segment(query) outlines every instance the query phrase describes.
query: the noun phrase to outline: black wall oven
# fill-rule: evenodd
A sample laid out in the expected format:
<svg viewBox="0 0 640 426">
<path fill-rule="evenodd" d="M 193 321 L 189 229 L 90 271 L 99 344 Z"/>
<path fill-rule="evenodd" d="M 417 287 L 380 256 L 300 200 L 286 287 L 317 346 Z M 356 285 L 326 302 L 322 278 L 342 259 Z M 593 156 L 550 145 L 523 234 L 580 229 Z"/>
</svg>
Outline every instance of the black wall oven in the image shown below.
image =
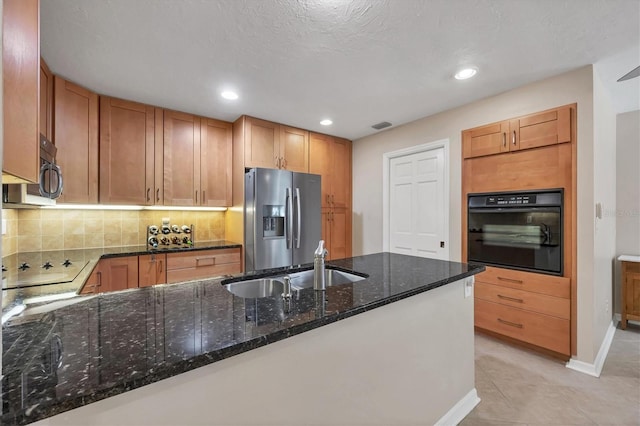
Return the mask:
<svg viewBox="0 0 640 426">
<path fill-rule="evenodd" d="M 563 189 L 550 189 L 549 190 L 472 194 L 468 194 L 468 261 L 508 268 L 557 275 L 563 275 Z"/>
</svg>

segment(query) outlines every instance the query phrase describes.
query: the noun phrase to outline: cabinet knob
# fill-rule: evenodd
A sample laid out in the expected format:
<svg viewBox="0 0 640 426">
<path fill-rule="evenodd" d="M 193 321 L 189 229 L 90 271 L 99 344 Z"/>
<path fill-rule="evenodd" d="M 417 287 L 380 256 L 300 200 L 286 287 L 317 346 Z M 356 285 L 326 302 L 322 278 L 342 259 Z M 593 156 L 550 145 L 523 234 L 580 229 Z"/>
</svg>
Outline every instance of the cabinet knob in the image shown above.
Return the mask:
<svg viewBox="0 0 640 426">
<path fill-rule="evenodd" d="M 150 188 L 147 188 L 146 195 L 146 199 L 148 203 L 150 200 Z"/>
<path fill-rule="evenodd" d="M 512 137 L 512 142 L 515 147 L 516 143 L 516 132 L 514 129 Z"/>
<path fill-rule="evenodd" d="M 160 202 L 159 188 L 157 188 L 156 191 L 156 202 Z"/>
</svg>

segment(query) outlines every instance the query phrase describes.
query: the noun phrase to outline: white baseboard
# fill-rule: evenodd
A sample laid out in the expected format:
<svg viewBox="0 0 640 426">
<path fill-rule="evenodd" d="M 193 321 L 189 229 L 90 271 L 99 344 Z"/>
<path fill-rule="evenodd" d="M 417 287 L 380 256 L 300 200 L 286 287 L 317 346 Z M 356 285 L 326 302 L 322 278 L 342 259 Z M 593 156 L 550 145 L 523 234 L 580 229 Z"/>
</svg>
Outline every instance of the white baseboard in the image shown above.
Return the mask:
<svg viewBox="0 0 640 426">
<path fill-rule="evenodd" d="M 593 364 L 571 359 L 566 363 L 566 367 L 582 373 L 590 375 L 595 377 L 599 377 L 611 345 L 616 329 L 617 320 L 612 320 L 606 333 L 595 360 Z"/>
<path fill-rule="evenodd" d="M 471 391 L 460 400 L 442 417 L 435 423 L 435 426 L 445 426 L 456 425 L 462 421 L 480 402 L 481 400 L 478 396 L 475 387 Z"/>
</svg>

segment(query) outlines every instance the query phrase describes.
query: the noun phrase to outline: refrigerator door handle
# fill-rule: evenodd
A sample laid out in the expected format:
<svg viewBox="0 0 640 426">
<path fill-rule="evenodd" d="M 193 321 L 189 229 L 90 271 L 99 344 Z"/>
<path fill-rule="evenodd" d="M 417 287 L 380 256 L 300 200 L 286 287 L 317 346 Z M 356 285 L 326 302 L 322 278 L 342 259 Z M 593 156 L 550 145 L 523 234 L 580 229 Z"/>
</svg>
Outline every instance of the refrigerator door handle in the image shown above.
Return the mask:
<svg viewBox="0 0 640 426">
<path fill-rule="evenodd" d="M 287 249 L 292 249 L 293 220 L 293 203 L 291 191 L 291 188 L 286 188 L 286 203 L 287 207 L 286 216 L 286 224 L 287 228 L 286 233 L 287 233 L 286 238 Z"/>
<path fill-rule="evenodd" d="M 296 187 L 295 192 L 296 205 L 297 213 L 297 224 L 296 241 L 295 245 L 298 250 L 300 248 L 301 234 L 301 212 L 300 193 L 300 189 Z"/>
</svg>

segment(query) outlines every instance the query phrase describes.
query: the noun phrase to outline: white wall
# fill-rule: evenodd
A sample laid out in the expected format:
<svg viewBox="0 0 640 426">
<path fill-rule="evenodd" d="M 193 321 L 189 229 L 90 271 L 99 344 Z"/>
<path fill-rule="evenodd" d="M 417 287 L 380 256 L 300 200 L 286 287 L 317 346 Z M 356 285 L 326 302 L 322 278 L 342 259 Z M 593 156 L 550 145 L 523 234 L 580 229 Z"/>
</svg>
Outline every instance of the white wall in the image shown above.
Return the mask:
<svg viewBox="0 0 640 426">
<path fill-rule="evenodd" d="M 594 129 L 594 139 L 593 190 L 594 202 L 602 204 L 602 219 L 594 218 L 593 271 L 593 329 L 591 347 L 593 358 L 597 355 L 598 351 L 612 320 L 613 312 L 613 292 L 614 270 L 616 247 L 616 217 L 615 213 L 616 197 L 616 116 L 612 101 L 602 82 L 597 68 L 594 68 L 593 83 Z M 588 354 L 587 342 L 583 340 L 582 347 L 584 356 Z M 582 263 L 579 268 L 585 267 L 590 264 Z M 595 216 L 595 204 L 591 211 Z M 579 317 L 579 325 L 583 325 Z"/>
<path fill-rule="evenodd" d="M 594 270 L 598 267 L 598 277 L 605 275 L 611 270 L 594 265 L 594 195 L 598 195 L 607 204 L 611 202 L 610 196 L 604 194 L 606 185 L 612 181 L 602 168 L 598 168 L 598 178 L 604 178 L 598 192 L 594 193 L 594 99 L 593 88 L 594 80 L 592 65 L 509 91 L 501 94 L 354 141 L 353 148 L 353 209 L 354 213 L 353 234 L 353 254 L 357 255 L 382 251 L 382 155 L 387 152 L 446 138 L 450 139 L 450 255 L 452 260 L 461 260 L 461 131 L 470 128 L 571 103 L 577 103 L 577 172 L 578 180 L 577 203 L 578 251 L 577 255 L 578 273 L 577 279 L 578 341 L 577 359 L 591 364 L 595 358 L 594 347 L 599 346 L 600 330 L 594 335 L 594 304 L 601 301 L 594 299 Z M 598 138 L 598 143 L 612 145 L 612 141 L 603 136 Z M 483 84 L 481 76 L 474 84 Z M 608 134 L 610 130 L 603 130 L 603 135 Z M 615 192 L 613 188 L 608 188 L 608 192 Z M 609 222 L 604 228 L 612 228 Z"/>
<path fill-rule="evenodd" d="M 616 243 L 616 257 L 621 254 L 640 255 L 640 110 L 617 115 L 616 152 Z M 616 264 L 615 268 L 616 278 L 614 289 L 615 299 L 615 312 L 621 313 L 621 294 L 620 265 Z"/>
</svg>

